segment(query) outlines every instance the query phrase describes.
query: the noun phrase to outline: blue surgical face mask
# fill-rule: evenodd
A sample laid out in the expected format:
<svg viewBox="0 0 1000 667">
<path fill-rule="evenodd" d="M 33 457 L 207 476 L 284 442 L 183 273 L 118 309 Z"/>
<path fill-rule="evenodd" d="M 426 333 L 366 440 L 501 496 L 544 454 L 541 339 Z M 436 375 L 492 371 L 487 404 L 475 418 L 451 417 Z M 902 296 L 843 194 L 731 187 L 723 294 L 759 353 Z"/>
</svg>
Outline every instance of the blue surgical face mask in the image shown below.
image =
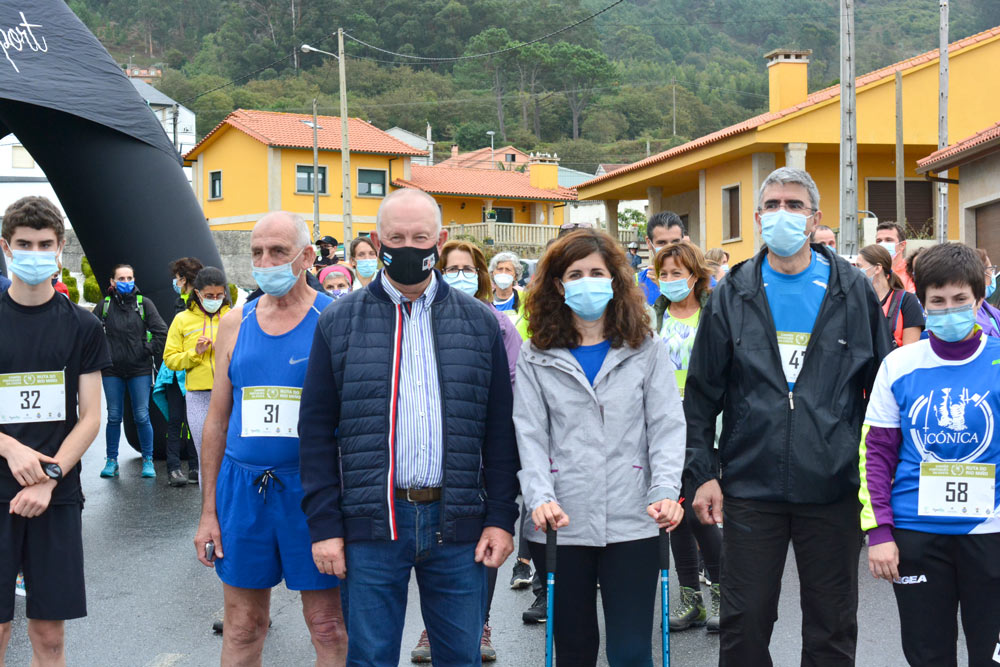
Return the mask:
<svg viewBox="0 0 1000 667">
<path fill-rule="evenodd" d="M 807 241 L 806 228 L 807 216 L 782 209 L 761 215 L 762 238 L 769 250 L 782 257 L 789 257 L 796 254 Z"/>
<path fill-rule="evenodd" d="M 262 268 L 252 266 L 252 276 L 262 291 L 271 296 L 278 298 L 282 297 L 292 289 L 301 276 L 301 272 L 297 275 L 292 270 L 292 264 L 302 253 L 301 249 L 292 261 L 281 265 Z"/>
<path fill-rule="evenodd" d="M 117 292 L 121 294 L 130 294 L 134 291 L 135 287 L 134 281 L 116 281 L 116 284 L 115 284 Z"/>
<path fill-rule="evenodd" d="M 32 286 L 40 284 L 50 279 L 59 269 L 56 251 L 36 251 L 12 250 L 12 257 L 9 263 L 11 271 L 22 281 Z"/>
<path fill-rule="evenodd" d="M 894 242 L 884 241 L 877 244 L 887 250 L 891 258 L 894 258 L 896 254 L 896 243 Z"/>
<path fill-rule="evenodd" d="M 172 286 L 175 292 L 179 295 L 183 292 L 182 291 L 180 287 L 176 278 L 175 277 L 172 281 Z"/>
<path fill-rule="evenodd" d="M 224 299 L 202 299 L 201 304 L 205 311 L 213 314 L 217 312 L 222 306 L 224 302 Z"/>
<path fill-rule="evenodd" d="M 997 278 L 995 274 L 991 278 L 991 283 L 986 286 L 985 297 L 987 300 L 993 295 L 996 289 Z"/>
<path fill-rule="evenodd" d="M 680 279 L 669 281 L 659 281 L 660 292 L 672 303 L 680 302 L 687 298 L 693 288 L 688 283 L 689 279 Z"/>
<path fill-rule="evenodd" d="M 563 283 L 564 289 L 564 301 L 569 308 L 584 321 L 594 321 L 599 319 L 604 313 L 608 304 L 613 297 L 612 278 L 586 277 Z"/>
<path fill-rule="evenodd" d="M 478 276 L 468 277 L 465 271 L 459 271 L 453 277 L 443 273 L 444 280 L 448 285 L 469 295 L 475 297 L 479 287 Z"/>
<path fill-rule="evenodd" d="M 336 300 L 349 293 L 345 290 L 334 290 L 329 290 L 328 293 L 332 299 Z"/>
<path fill-rule="evenodd" d="M 972 304 L 966 306 L 926 311 L 926 329 L 940 340 L 948 342 L 956 342 L 962 340 L 971 332 L 977 321 L 977 312 Z"/>
<path fill-rule="evenodd" d="M 377 270 L 377 264 L 378 260 L 374 258 L 370 259 L 366 259 L 356 260 L 357 269 L 358 273 L 361 277 L 368 278 L 375 274 Z"/>
</svg>

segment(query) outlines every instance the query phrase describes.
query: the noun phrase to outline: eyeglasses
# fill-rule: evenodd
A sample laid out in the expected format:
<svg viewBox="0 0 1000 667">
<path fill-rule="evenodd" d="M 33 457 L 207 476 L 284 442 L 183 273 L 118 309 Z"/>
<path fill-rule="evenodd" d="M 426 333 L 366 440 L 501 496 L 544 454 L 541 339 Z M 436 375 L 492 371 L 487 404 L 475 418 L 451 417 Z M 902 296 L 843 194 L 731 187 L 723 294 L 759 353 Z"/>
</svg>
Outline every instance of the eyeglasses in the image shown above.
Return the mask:
<svg viewBox="0 0 1000 667">
<path fill-rule="evenodd" d="M 992 276 L 997 274 L 998 267 L 999 266 L 995 265 L 985 267 L 985 272 L 986 276 L 992 277 Z"/>
<path fill-rule="evenodd" d="M 477 270 L 473 269 L 470 270 L 464 269 L 449 268 L 444 271 L 445 276 L 451 279 L 456 279 L 460 276 L 465 279 L 470 280 L 476 279 L 478 275 Z"/>
<path fill-rule="evenodd" d="M 759 209 L 760 212 L 768 213 L 772 213 L 777 211 L 783 207 L 788 211 L 797 213 L 808 212 L 814 213 L 817 209 L 807 207 L 804 202 L 797 200 L 788 200 L 784 201 L 776 200 L 766 200 Z"/>
</svg>

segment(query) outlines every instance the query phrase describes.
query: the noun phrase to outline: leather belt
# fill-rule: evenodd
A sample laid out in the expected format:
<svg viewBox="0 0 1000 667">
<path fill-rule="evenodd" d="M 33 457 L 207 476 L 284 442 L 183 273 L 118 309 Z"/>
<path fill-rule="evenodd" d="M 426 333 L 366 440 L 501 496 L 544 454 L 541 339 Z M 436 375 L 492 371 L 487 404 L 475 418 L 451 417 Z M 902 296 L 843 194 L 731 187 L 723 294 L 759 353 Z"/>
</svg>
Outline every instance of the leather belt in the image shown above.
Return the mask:
<svg viewBox="0 0 1000 667">
<path fill-rule="evenodd" d="M 427 503 L 437 501 L 441 499 L 441 487 L 435 487 L 433 488 L 395 489 L 395 498 L 401 500 L 405 500 L 412 503 Z"/>
</svg>

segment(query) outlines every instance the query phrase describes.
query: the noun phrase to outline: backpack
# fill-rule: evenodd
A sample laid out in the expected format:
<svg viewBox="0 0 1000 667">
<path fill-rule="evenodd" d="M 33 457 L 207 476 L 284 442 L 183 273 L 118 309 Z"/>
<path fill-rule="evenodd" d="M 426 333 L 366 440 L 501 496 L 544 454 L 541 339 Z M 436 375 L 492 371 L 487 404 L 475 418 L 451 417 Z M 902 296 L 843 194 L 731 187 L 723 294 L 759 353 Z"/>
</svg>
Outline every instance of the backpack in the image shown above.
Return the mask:
<svg viewBox="0 0 1000 667">
<path fill-rule="evenodd" d="M 891 341 L 891 348 L 895 349 L 901 345 L 902 333 L 902 324 L 900 320 L 900 310 L 902 301 L 905 295 L 905 290 L 892 290 L 890 298 L 885 311 L 885 315 L 890 327 Z"/>
<path fill-rule="evenodd" d="M 136 306 L 135 310 L 140 316 L 145 326 L 146 323 L 146 316 L 143 301 L 143 296 L 140 294 L 136 296 Z M 110 296 L 106 296 L 103 303 L 101 320 L 102 324 L 105 323 L 109 313 L 111 298 Z M 147 326 L 146 329 L 146 338 L 147 342 L 152 342 L 152 335 Z"/>
</svg>

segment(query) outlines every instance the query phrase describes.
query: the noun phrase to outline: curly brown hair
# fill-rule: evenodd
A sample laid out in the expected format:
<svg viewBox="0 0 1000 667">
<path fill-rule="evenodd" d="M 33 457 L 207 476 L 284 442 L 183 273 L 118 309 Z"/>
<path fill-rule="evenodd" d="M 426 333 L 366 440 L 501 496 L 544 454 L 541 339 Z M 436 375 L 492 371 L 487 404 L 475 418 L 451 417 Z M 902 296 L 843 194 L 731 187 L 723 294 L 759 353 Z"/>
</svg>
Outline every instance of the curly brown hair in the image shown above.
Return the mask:
<svg viewBox="0 0 1000 667">
<path fill-rule="evenodd" d="M 481 249 L 475 245 L 466 241 L 456 240 L 448 240 L 441 250 L 437 268 L 443 272 L 447 265 L 449 253 L 456 250 L 464 251 L 470 254 L 477 272 L 478 280 L 478 287 L 475 297 L 483 302 L 490 303 L 492 294 L 491 281 L 485 256 Z"/>
<path fill-rule="evenodd" d="M 660 249 L 654 258 L 654 265 L 650 277 L 655 280 L 659 280 L 659 276 L 664 262 L 668 257 L 674 258 L 675 262 L 682 267 L 686 268 L 692 275 L 696 276 L 696 282 L 692 289 L 697 299 L 701 300 L 704 295 L 710 292 L 710 277 L 714 274 L 706 262 L 706 258 L 698 247 L 688 242 L 681 240 L 669 244 Z"/>
<path fill-rule="evenodd" d="M 574 323 L 572 310 L 566 305 L 559 285 L 570 265 L 595 253 L 600 254 L 612 276 L 612 287 L 614 294 L 604 314 L 604 335 L 614 349 L 626 344 L 636 349 L 652 333 L 644 296 L 635 281 L 634 273 L 619 243 L 606 233 L 592 229 L 578 229 L 556 240 L 539 261 L 526 304 L 526 310 L 531 313 L 529 332 L 533 345 L 539 349 L 572 348 L 581 345 L 581 336 Z"/>
</svg>

